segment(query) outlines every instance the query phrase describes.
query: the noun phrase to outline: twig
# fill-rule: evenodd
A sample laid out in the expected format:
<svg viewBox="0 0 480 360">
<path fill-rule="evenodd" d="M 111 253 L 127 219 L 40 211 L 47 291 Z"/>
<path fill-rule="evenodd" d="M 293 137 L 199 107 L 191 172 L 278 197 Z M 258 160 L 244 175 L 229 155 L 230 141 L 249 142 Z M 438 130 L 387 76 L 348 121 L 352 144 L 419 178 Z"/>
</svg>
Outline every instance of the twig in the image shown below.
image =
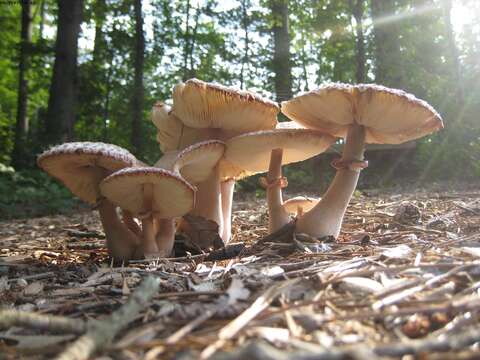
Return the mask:
<svg viewBox="0 0 480 360">
<path fill-rule="evenodd" d="M 254 360 L 258 359 L 267 360 L 338 360 L 347 358 L 365 358 L 360 355 L 365 354 L 365 347 L 361 346 L 342 348 L 336 348 L 312 353 L 298 352 L 287 352 L 278 350 L 272 346 L 262 342 L 250 342 L 245 346 L 232 353 L 224 353 L 216 355 L 214 360 L 230 360 L 245 359 Z M 444 352 L 464 349 L 480 340 L 480 328 L 471 328 L 458 334 L 440 338 L 436 337 L 384 345 L 374 347 L 371 351 L 377 356 L 400 357 L 404 355 L 437 352 Z"/>
<path fill-rule="evenodd" d="M 105 237 L 106 236 L 95 231 L 84 231 L 73 229 L 64 229 L 67 233 L 68 236 L 80 238 L 91 238 L 104 239 Z"/>
<path fill-rule="evenodd" d="M 46 330 L 53 333 L 64 333 L 83 334 L 86 330 L 86 325 L 81 319 L 71 319 L 66 317 L 47 315 L 14 310 L 0 310 L 0 328 L 8 328 L 14 326 L 19 326 L 31 329 L 42 330 Z"/>
<path fill-rule="evenodd" d="M 207 320 L 215 314 L 217 310 L 209 309 L 198 317 L 184 326 L 168 337 L 165 341 L 166 344 L 171 345 L 176 343 L 187 335 L 201 324 Z"/>
<path fill-rule="evenodd" d="M 61 354 L 57 358 L 57 360 L 74 360 L 89 359 L 93 353 L 110 343 L 120 330 L 132 322 L 141 310 L 146 307 L 149 300 L 158 292 L 160 284 L 160 279 L 155 277 L 147 277 L 135 291 L 125 304 L 106 319 L 93 322 L 88 332 L 72 344 Z"/>
<path fill-rule="evenodd" d="M 298 282 L 298 279 L 292 279 L 279 284 L 275 284 L 268 289 L 259 297 L 255 301 L 252 305 L 219 331 L 218 340 L 203 350 L 200 356 L 201 359 L 206 359 L 213 355 L 218 349 L 224 345 L 226 341 L 232 338 L 240 331 L 261 312 L 266 309 L 275 298 L 281 293 L 294 284 Z"/>
<path fill-rule="evenodd" d="M 6 281 L 11 282 L 12 282 L 16 281 L 20 279 L 27 280 L 34 280 L 43 279 L 47 278 L 54 277 L 57 275 L 55 272 L 46 272 L 42 273 L 34 274 L 22 276 L 21 277 L 11 278 Z"/>
</svg>

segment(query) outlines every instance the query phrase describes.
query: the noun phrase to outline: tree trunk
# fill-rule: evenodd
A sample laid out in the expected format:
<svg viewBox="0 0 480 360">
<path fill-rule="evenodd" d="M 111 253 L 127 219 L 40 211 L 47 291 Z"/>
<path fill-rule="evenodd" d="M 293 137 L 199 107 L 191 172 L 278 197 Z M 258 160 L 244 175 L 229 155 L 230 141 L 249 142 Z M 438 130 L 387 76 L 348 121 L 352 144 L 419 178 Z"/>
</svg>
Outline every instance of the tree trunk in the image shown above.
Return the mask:
<svg viewBox="0 0 480 360">
<path fill-rule="evenodd" d="M 365 60 L 365 43 L 363 27 L 364 0 L 350 0 L 350 6 L 352 10 L 352 13 L 355 19 L 356 25 L 355 32 L 356 30 L 356 83 L 364 83 L 366 79 Z"/>
<path fill-rule="evenodd" d="M 375 45 L 375 58 L 376 69 L 375 67 L 376 82 L 388 86 L 402 88 L 405 86 L 405 78 L 403 72 L 403 65 L 401 57 L 400 45 L 398 31 L 398 27 L 392 18 L 395 14 L 396 7 L 395 0 L 371 0 L 371 9 L 373 24 L 373 30 Z"/>
<path fill-rule="evenodd" d="M 454 85 L 456 83 L 456 96 L 457 102 L 461 107 L 464 103 L 464 91 L 462 77 L 461 72 L 461 68 L 459 60 L 459 52 L 455 41 L 455 37 L 451 21 L 452 0 L 442 0 L 443 8 L 443 13 L 445 26 L 447 45 L 448 43 L 449 54 L 453 68 Z"/>
<path fill-rule="evenodd" d="M 141 0 L 135 0 L 134 4 L 135 24 L 135 36 L 134 69 L 134 87 L 132 101 L 132 122 L 131 143 L 134 151 L 137 155 L 141 153 L 141 145 L 143 141 L 141 133 L 143 114 L 144 92 L 143 82 L 144 62 L 145 39 L 143 29 L 143 25 L 142 4 Z"/>
<path fill-rule="evenodd" d="M 26 142 L 27 138 L 29 125 L 27 113 L 28 97 L 28 81 L 26 77 L 26 72 L 28 69 L 29 52 L 31 44 L 32 28 L 31 5 L 30 1 L 22 1 L 22 11 L 21 38 L 19 60 L 19 74 L 16 122 L 14 146 L 12 154 L 12 163 L 15 168 L 23 167 L 28 164 L 27 153 L 27 146 Z"/>
<path fill-rule="evenodd" d="M 278 102 L 290 99 L 292 96 L 292 78 L 291 73 L 290 46 L 289 23 L 288 0 L 271 0 L 271 10 L 273 23 L 272 28 L 274 39 L 273 69 L 275 74 L 275 86 L 276 98 Z"/>
<path fill-rule="evenodd" d="M 78 38 L 80 31 L 80 25 L 82 20 L 83 4 L 83 0 L 58 0 L 58 6 L 57 35 L 55 49 L 55 59 L 52 80 L 50 88 L 46 124 L 46 134 L 45 139 L 48 144 L 72 140 L 74 135 L 73 126 L 74 128 L 76 97 L 76 77 L 78 45 Z"/>
<path fill-rule="evenodd" d="M 94 9 L 95 21 L 95 33 L 93 53 L 93 57 L 92 62 L 98 65 L 101 60 L 102 51 L 105 51 L 107 46 L 105 36 L 103 29 L 103 25 L 106 19 L 107 13 L 107 7 L 106 0 L 96 0 Z"/>
<path fill-rule="evenodd" d="M 199 21 L 200 14 L 201 10 L 200 11 L 200 6 L 198 3 L 195 15 L 195 22 L 191 37 L 189 52 L 188 57 L 189 55 L 189 62 L 190 64 L 188 70 L 188 77 L 191 78 L 196 76 L 196 72 L 194 66 L 194 58 L 193 58 L 196 40 L 197 36 Z"/>
<path fill-rule="evenodd" d="M 187 0 L 186 15 L 186 26 L 184 34 L 184 39 L 183 60 L 183 81 L 185 81 L 189 79 L 190 78 L 189 73 L 188 66 L 190 37 L 190 0 Z"/>
<path fill-rule="evenodd" d="M 240 76 L 240 88 L 243 89 L 245 85 L 245 69 L 248 65 L 249 59 L 249 26 L 248 11 L 247 7 L 246 0 L 241 0 L 242 12 L 242 22 L 244 34 L 244 53 L 242 58 L 242 62 Z"/>
<path fill-rule="evenodd" d="M 40 9 L 40 14 L 39 33 L 39 41 L 42 41 L 43 39 L 44 28 L 45 22 L 45 12 L 46 0 L 42 0 L 41 2 Z"/>
</svg>

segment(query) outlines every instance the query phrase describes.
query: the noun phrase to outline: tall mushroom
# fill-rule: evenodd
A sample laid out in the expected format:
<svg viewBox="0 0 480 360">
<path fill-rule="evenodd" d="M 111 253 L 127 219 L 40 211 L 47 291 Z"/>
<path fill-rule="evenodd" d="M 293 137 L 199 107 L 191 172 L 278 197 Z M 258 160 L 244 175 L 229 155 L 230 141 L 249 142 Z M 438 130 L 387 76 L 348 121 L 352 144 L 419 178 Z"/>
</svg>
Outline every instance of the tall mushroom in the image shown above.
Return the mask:
<svg viewBox="0 0 480 360">
<path fill-rule="evenodd" d="M 162 151 L 181 150 L 185 147 L 199 141 L 210 139 L 215 139 L 224 141 L 234 136 L 247 132 L 274 128 L 277 123 L 276 118 L 279 108 L 277 104 L 249 91 L 241 91 L 195 79 L 191 79 L 175 86 L 173 94 L 173 109 L 164 104 L 159 103 L 154 107 L 152 119 L 158 130 L 157 138 L 161 145 Z M 210 177 L 196 187 L 198 199 L 194 212 L 198 215 L 217 222 L 222 230 L 222 224 L 229 224 L 231 215 L 231 205 L 234 188 L 235 178 L 220 178 L 218 169 L 214 170 Z M 217 203 L 216 208 L 221 210 L 215 213 L 209 212 L 210 207 L 204 204 Z M 224 228 L 221 232 L 224 240 L 228 241 L 229 228 Z"/>
<path fill-rule="evenodd" d="M 164 169 L 149 167 L 136 167 L 121 170 L 104 179 L 100 185 L 101 193 L 113 203 L 132 212 L 136 216 L 142 219 L 143 231 L 143 245 L 145 256 L 164 257 L 170 255 L 173 248 L 175 231 L 174 218 L 182 216 L 192 209 L 194 204 L 194 188 L 186 181 L 177 174 Z"/>
<path fill-rule="evenodd" d="M 119 218 L 116 212 L 116 206 L 100 195 L 99 183 L 106 177 L 117 170 L 138 165 L 138 160 L 126 150 L 115 145 L 102 143 L 86 142 L 73 142 L 55 146 L 41 154 L 37 160 L 37 165 L 51 176 L 59 180 L 75 195 L 87 203 L 95 204 L 99 212 L 101 221 L 106 235 L 107 246 L 111 256 L 118 260 L 127 260 L 133 257 L 140 243 L 139 237 L 123 222 Z M 127 215 L 126 217 L 127 222 L 131 220 Z"/>
<path fill-rule="evenodd" d="M 398 144 L 422 137 L 443 128 L 442 118 L 428 103 L 400 90 L 391 89 L 377 85 L 359 85 L 335 84 L 325 86 L 282 103 L 282 112 L 290 118 L 306 127 L 330 133 L 332 135 L 345 138 L 342 158 L 332 163 L 337 172 L 331 184 L 319 203 L 312 209 L 299 218 L 296 224 L 296 231 L 319 237 L 331 235 L 338 237 L 346 209 L 358 181 L 360 170 L 368 165 L 364 158 L 364 143 Z"/>
<path fill-rule="evenodd" d="M 223 161 L 230 166 L 224 166 L 225 170 L 237 172 L 237 177 L 242 177 L 262 172 L 269 171 L 265 184 L 267 189 L 267 198 L 269 213 L 269 229 L 271 233 L 290 221 L 288 212 L 284 209 L 281 189 L 286 185 L 286 181 L 282 176 L 281 165 L 302 161 L 325 151 L 329 146 L 335 142 L 335 138 L 319 131 L 282 125 L 281 127 L 274 130 L 259 131 L 240 135 L 226 141 L 226 149 Z"/>
</svg>

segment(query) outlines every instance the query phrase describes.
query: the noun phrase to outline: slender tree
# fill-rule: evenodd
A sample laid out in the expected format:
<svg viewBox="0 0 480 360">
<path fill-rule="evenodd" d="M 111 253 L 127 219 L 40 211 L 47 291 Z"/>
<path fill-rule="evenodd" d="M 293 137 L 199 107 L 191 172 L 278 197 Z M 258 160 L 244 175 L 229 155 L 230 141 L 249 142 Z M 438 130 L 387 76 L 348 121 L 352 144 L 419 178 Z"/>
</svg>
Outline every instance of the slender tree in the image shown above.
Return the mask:
<svg viewBox="0 0 480 360">
<path fill-rule="evenodd" d="M 244 51 L 242 59 L 240 75 L 240 88 L 243 89 L 246 81 L 245 70 L 246 68 L 248 74 L 249 52 L 249 41 L 250 43 L 249 34 L 249 22 L 250 24 L 248 13 L 248 8 L 251 3 L 247 0 L 241 0 L 242 24 L 244 35 Z"/>
<path fill-rule="evenodd" d="M 373 23 L 373 28 L 375 47 L 375 68 L 376 82 L 393 87 L 403 87 L 405 82 L 403 71 L 403 67 L 399 39 L 398 29 L 395 20 L 396 4 L 395 0 L 371 0 L 371 11 Z"/>
<path fill-rule="evenodd" d="M 461 67 L 459 59 L 459 52 L 455 41 L 455 37 L 453 29 L 451 20 L 452 0 L 442 0 L 443 8 L 443 13 L 445 28 L 445 32 L 449 54 L 449 55 L 453 69 L 453 77 L 455 81 L 456 87 L 457 96 L 456 97 L 457 101 L 461 106 L 464 102 L 464 91 L 461 71 Z"/>
<path fill-rule="evenodd" d="M 364 83 L 366 79 L 366 68 L 365 64 L 366 60 L 365 49 L 365 40 L 363 26 L 364 0 L 349 0 L 350 7 L 352 11 L 353 16 L 355 20 L 356 50 L 356 65 L 355 74 L 357 83 Z"/>
<path fill-rule="evenodd" d="M 145 38 L 143 28 L 142 0 L 135 0 L 134 3 L 135 29 L 135 39 L 134 62 L 134 86 L 131 103 L 132 109 L 132 119 L 131 144 L 134 150 L 138 154 L 140 154 L 142 149 L 141 146 L 143 142 L 142 135 L 143 106 L 144 102 L 144 86 L 143 82 L 144 72 L 145 48 Z"/>
<path fill-rule="evenodd" d="M 74 127 L 76 98 L 77 94 L 76 87 L 77 56 L 78 50 L 78 39 L 83 10 L 83 0 L 58 0 L 58 16 L 57 35 L 55 47 L 55 59 L 52 80 L 50 88 L 46 124 L 46 132 L 45 139 L 48 144 L 64 141 L 72 140 L 74 136 Z"/>
<path fill-rule="evenodd" d="M 291 64 L 290 45 L 289 22 L 288 0 L 271 0 L 270 5 L 272 20 L 272 29 L 274 41 L 273 68 L 275 75 L 274 81 L 275 83 L 275 91 L 277 101 L 289 100 L 292 96 L 292 85 Z"/>
<path fill-rule="evenodd" d="M 17 168 L 23 167 L 28 163 L 27 154 L 28 154 L 26 142 L 29 128 L 29 124 L 27 112 L 28 98 L 28 81 L 26 75 L 28 69 L 29 53 L 31 46 L 32 26 L 31 1 L 21 1 L 22 8 L 21 17 L 22 17 L 19 62 L 18 87 L 17 109 L 14 146 L 12 154 L 12 164 Z"/>
</svg>

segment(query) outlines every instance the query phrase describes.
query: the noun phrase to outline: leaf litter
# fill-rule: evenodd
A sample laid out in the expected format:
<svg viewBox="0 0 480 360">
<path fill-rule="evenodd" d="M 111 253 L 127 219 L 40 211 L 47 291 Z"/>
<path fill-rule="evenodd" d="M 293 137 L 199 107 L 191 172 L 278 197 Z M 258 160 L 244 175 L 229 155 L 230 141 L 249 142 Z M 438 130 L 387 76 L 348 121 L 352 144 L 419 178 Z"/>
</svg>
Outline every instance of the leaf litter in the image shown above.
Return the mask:
<svg viewBox="0 0 480 360">
<path fill-rule="evenodd" d="M 397 194 L 380 193 L 365 194 L 355 198 L 349 207 L 339 240 L 314 239 L 304 234 L 293 234 L 287 228 L 283 233 L 267 236 L 266 206 L 263 201 L 236 202 L 233 217 L 233 244 L 206 254 L 192 255 L 188 253 L 176 258 L 136 261 L 115 268 L 110 265 L 99 220 L 95 214 L 84 212 L 71 216 L 58 216 L 0 222 L 0 359 L 77 359 L 84 358 L 119 359 L 302 359 L 401 358 L 407 355 L 439 359 L 458 358 L 474 358 L 479 355 L 480 333 L 480 191 L 434 193 L 424 192 Z"/>
</svg>

